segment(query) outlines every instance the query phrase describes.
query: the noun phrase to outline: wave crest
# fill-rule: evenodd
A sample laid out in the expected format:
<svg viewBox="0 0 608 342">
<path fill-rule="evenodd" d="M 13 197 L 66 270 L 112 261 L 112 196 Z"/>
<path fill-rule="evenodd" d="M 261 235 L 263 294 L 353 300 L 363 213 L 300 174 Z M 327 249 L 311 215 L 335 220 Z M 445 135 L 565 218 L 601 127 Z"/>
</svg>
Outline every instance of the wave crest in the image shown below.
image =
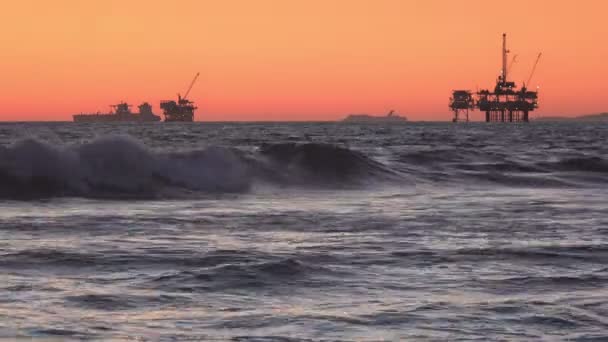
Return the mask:
<svg viewBox="0 0 608 342">
<path fill-rule="evenodd" d="M 302 144 L 290 143 L 263 145 L 260 150 L 261 155 L 266 157 L 270 162 L 273 169 L 278 171 L 280 178 L 287 182 L 301 184 L 330 184 L 338 186 L 342 185 L 361 184 L 374 179 L 384 179 L 396 176 L 393 172 L 382 164 L 366 156 L 360 152 L 329 144 L 311 143 Z"/>
<path fill-rule="evenodd" d="M 154 198 L 194 192 L 217 193 L 244 192 L 249 190 L 254 181 L 261 180 L 280 185 L 311 185 L 338 186 L 360 184 L 371 179 L 390 174 L 388 169 L 359 152 L 327 144 L 285 144 L 265 145 L 256 153 L 246 153 L 237 149 L 213 146 L 201 150 L 167 153 L 154 152 L 129 137 L 106 137 L 84 144 L 62 148 L 34 140 L 21 141 L 7 148 L 0 149 L 0 198 L 21 199 L 32 199 L 48 197 L 69 196 L 96 198 Z"/>
<path fill-rule="evenodd" d="M 10 147 L 0 150 L 0 198 L 25 199 L 58 196 L 107 197 L 113 198 L 128 197 L 143 197 L 148 198 L 161 195 L 168 188 L 181 188 L 187 190 L 230 192 L 247 190 L 249 185 L 243 163 L 228 150 L 212 148 L 191 154 L 155 154 L 134 140 L 126 137 L 106 137 L 86 144 L 64 148 L 58 148 L 45 143 L 32 140 L 25 140 Z"/>
</svg>

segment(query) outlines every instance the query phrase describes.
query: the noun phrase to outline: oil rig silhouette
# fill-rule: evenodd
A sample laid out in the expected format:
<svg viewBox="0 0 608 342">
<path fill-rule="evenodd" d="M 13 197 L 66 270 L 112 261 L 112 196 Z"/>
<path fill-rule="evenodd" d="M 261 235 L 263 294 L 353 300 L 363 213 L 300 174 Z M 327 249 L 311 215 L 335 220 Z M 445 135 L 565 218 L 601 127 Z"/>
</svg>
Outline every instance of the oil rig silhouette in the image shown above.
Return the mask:
<svg viewBox="0 0 608 342">
<path fill-rule="evenodd" d="M 200 74 L 201 73 L 197 73 L 192 81 L 183 97 L 178 93 L 178 101 L 170 100 L 161 101 L 160 106 L 163 111 L 165 118 L 165 122 L 194 122 L 194 112 L 197 108 L 192 101 L 188 100 L 188 96 L 190 93 Z"/>
<path fill-rule="evenodd" d="M 515 82 L 508 81 L 508 68 L 507 64 L 508 54 L 506 34 L 503 34 L 502 59 L 502 70 L 501 75 L 497 77 L 496 85 L 493 91 L 487 90 L 480 90 L 474 93 L 468 90 L 454 90 L 450 99 L 449 107 L 454 113 L 452 122 L 469 121 L 469 111 L 477 109 L 485 113 L 485 122 L 529 122 L 529 113 L 538 108 L 538 90 L 534 91 L 527 90 L 526 85 L 530 83 L 542 54 L 539 54 L 527 82 L 518 90 Z M 515 61 L 515 56 L 511 64 Z"/>
</svg>

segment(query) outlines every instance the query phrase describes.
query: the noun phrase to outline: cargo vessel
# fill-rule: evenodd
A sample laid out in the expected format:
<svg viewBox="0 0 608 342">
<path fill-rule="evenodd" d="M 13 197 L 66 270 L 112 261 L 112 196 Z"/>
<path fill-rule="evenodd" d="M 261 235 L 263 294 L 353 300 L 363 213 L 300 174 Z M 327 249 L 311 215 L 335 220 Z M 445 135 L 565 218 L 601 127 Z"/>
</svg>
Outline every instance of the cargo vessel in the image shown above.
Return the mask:
<svg viewBox="0 0 608 342">
<path fill-rule="evenodd" d="M 115 105 L 111 105 L 112 111 L 108 113 L 84 113 L 73 115 L 73 121 L 76 122 L 157 122 L 161 120 L 161 117 L 153 113 L 151 105 L 145 102 L 138 106 L 139 112 L 137 113 L 131 112 L 131 108 L 132 106 L 125 102 L 120 103 Z"/>
<path fill-rule="evenodd" d="M 387 115 L 383 116 L 374 116 L 366 114 L 354 114 L 349 116 L 342 120 L 342 122 L 349 123 L 400 123 L 407 122 L 407 118 L 404 116 L 400 116 L 396 114 L 392 109 Z"/>
</svg>

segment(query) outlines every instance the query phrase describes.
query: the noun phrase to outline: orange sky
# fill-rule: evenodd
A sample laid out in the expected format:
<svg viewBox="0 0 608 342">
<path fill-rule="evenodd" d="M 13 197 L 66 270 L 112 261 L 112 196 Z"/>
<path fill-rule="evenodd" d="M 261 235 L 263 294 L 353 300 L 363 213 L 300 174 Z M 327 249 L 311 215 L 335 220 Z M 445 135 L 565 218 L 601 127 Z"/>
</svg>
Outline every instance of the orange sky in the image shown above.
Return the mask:
<svg viewBox="0 0 608 342">
<path fill-rule="evenodd" d="M 501 32 L 508 32 L 511 51 L 520 55 L 511 73 L 515 82 L 526 79 L 538 52 L 544 52 L 533 83 L 540 85 L 540 115 L 569 115 L 608 111 L 608 26 L 605 22 L 608 2 L 601 0 L 566 1 L 562 0 L 509 1 L 504 4 L 497 1 L 393 0 L 78 0 L 4 0 L 0 17 L 0 75 L 0 120 L 71 120 L 71 114 L 83 111 L 107 111 L 109 104 L 124 100 L 136 105 L 149 100 L 159 114 L 158 102 L 184 91 L 194 74 L 200 70 L 201 76 L 190 96 L 198 105 L 196 120 L 333 120 L 350 113 L 383 113 L 392 108 L 414 120 L 450 120 L 447 104 L 452 89 L 461 88 L 491 87 L 500 69 Z"/>
</svg>

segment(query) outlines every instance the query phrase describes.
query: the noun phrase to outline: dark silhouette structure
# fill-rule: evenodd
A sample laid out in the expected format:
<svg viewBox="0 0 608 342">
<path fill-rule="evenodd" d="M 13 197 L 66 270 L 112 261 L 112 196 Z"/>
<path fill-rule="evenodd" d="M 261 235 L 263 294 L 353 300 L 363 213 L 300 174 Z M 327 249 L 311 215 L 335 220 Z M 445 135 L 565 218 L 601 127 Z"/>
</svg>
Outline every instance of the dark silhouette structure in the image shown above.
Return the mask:
<svg viewBox="0 0 608 342">
<path fill-rule="evenodd" d="M 451 97 L 449 107 L 454 113 L 453 122 L 462 121 L 469 121 L 468 111 L 476 108 L 485 113 L 485 122 L 529 122 L 529 113 L 538 108 L 538 91 L 531 91 L 527 89 L 525 82 L 519 91 L 515 83 L 508 80 L 508 71 L 507 62 L 509 50 L 507 48 L 506 34 L 503 34 L 502 59 L 502 70 L 501 74 L 497 79 L 496 84 L 493 90 L 481 90 L 476 93 L 476 99 L 469 90 L 454 90 Z M 539 54 L 531 74 L 528 80 L 529 84 L 542 54 Z M 464 112 L 466 118 L 461 118 Z"/>
<path fill-rule="evenodd" d="M 187 98 L 191 90 L 194 85 L 200 74 L 201 73 L 197 73 L 192 81 L 183 98 L 178 93 L 178 102 L 172 100 L 168 101 L 161 101 L 160 108 L 163 109 L 163 113 L 165 117 L 165 122 L 194 122 L 194 112 L 197 108 L 194 104 L 194 102 L 188 100 Z"/>
<path fill-rule="evenodd" d="M 353 114 L 349 116 L 342 120 L 342 122 L 349 123 L 400 123 L 407 122 L 407 117 L 396 114 L 394 110 L 391 110 L 387 115 L 383 116 L 376 116 L 365 114 Z"/>
<path fill-rule="evenodd" d="M 474 110 L 475 106 L 475 101 L 471 92 L 467 90 L 454 90 L 452 96 L 450 99 L 450 108 L 454 113 L 453 122 L 464 121 L 469 122 L 469 111 Z"/>
<path fill-rule="evenodd" d="M 112 111 L 108 113 L 99 113 L 81 114 L 73 115 L 73 120 L 76 122 L 157 122 L 161 120 L 160 116 L 155 115 L 152 110 L 152 107 L 149 103 L 145 102 L 138 106 L 139 110 L 139 113 L 134 113 L 130 110 L 132 106 L 124 102 L 115 105 L 111 105 Z"/>
</svg>

